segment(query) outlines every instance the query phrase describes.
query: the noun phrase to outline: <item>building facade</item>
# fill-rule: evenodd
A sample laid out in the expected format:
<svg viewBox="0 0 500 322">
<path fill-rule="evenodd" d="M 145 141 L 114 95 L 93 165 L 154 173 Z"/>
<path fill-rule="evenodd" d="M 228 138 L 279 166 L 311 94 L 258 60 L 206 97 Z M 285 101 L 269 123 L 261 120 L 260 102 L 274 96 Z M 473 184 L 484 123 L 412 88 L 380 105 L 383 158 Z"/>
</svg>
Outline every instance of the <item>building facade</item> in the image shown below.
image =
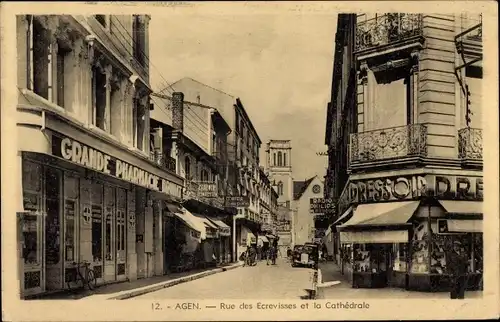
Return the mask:
<svg viewBox="0 0 500 322">
<path fill-rule="evenodd" d="M 156 160 L 161 164 L 171 165 L 174 171 L 184 179 L 183 202 L 175 207 L 164 207 L 162 224 L 165 273 L 230 262 L 231 258 L 230 251 L 232 214 L 225 209 L 224 202 L 226 191 L 227 136 L 230 131 L 229 127 L 216 109 L 197 103 L 184 101 L 184 94 L 180 92 L 173 92 L 171 97 L 155 94 L 157 104 L 152 112 L 151 144 L 154 148 Z M 206 139 L 209 132 L 211 140 Z M 196 128 L 191 124 L 197 124 Z"/>
<path fill-rule="evenodd" d="M 236 203 L 226 202 L 226 207 L 235 208 L 237 215 L 233 217 L 233 245 L 234 259 L 238 258 L 248 245 L 256 242 L 261 229 L 260 199 L 261 189 L 259 185 L 259 153 L 261 141 L 240 99 L 196 80 L 187 77 L 181 79 L 170 86 L 171 91 L 182 92 L 186 101 L 193 103 L 216 108 L 218 113 L 227 123 L 231 131 L 227 137 L 227 184 L 226 188 L 229 196 L 237 197 L 242 199 Z M 199 125 L 196 117 L 192 115 L 185 125 L 194 131 L 198 132 Z M 191 135 L 191 137 L 207 137 L 207 142 L 211 141 L 211 136 L 199 133 Z"/>
<path fill-rule="evenodd" d="M 317 217 L 321 217 L 325 214 L 315 210 L 315 206 L 321 202 L 323 198 L 324 189 L 322 180 L 317 175 L 304 181 L 293 181 L 293 201 L 292 203 L 293 219 L 294 224 L 292 233 L 294 237 L 295 245 L 303 245 L 308 242 L 313 242 L 321 240 L 326 229 L 317 228 L 315 224 Z"/>
<path fill-rule="evenodd" d="M 19 15 L 17 19 L 18 86 L 17 123 L 18 136 L 27 140 L 18 140 L 19 160 L 23 172 L 18 175 L 22 186 L 18 228 L 19 266 L 21 296 L 25 296 L 64 289 L 75 280 L 78 266 L 85 262 L 90 263 L 99 284 L 162 274 L 162 248 L 157 228 L 159 204 L 179 201 L 182 194 L 183 179 L 174 172 L 158 165 L 150 157 L 149 135 L 150 93 L 148 60 L 149 50 L 148 30 L 149 16 L 137 15 L 107 15 L 85 16 L 55 15 L 45 16 Z M 118 37 L 118 33 L 129 36 Z"/>
<path fill-rule="evenodd" d="M 291 156 L 291 140 L 269 140 L 266 145 L 266 167 L 269 173 L 269 176 L 278 195 L 278 213 L 277 234 L 279 247 L 282 254 L 286 254 L 286 249 L 294 245 L 292 230 L 294 226 L 292 205 L 293 197 L 293 182 Z"/>
<path fill-rule="evenodd" d="M 276 238 L 276 230 L 278 203 L 278 196 L 277 191 L 273 188 L 272 183 L 269 178 L 262 165 L 259 169 L 260 171 L 259 180 L 260 180 L 259 184 L 261 192 L 259 197 L 262 224 L 261 229 L 262 235 L 258 236 L 259 242 L 263 247 L 265 252 L 271 244 Z"/>
<path fill-rule="evenodd" d="M 428 291 L 448 290 L 450 277 L 446 260 L 453 242 L 459 242 L 469 261 L 469 289 L 481 288 L 483 264 L 482 255 L 482 206 L 483 194 L 482 171 L 481 89 L 482 67 L 482 17 L 462 14 L 437 15 L 388 13 L 373 15 L 339 15 L 331 102 L 328 107 L 326 140 L 330 159 L 325 194 L 338 200 L 337 217 L 333 219 L 332 231 L 337 241 L 336 257 L 343 272 L 351 278 L 354 287 L 395 287 Z"/>
</svg>

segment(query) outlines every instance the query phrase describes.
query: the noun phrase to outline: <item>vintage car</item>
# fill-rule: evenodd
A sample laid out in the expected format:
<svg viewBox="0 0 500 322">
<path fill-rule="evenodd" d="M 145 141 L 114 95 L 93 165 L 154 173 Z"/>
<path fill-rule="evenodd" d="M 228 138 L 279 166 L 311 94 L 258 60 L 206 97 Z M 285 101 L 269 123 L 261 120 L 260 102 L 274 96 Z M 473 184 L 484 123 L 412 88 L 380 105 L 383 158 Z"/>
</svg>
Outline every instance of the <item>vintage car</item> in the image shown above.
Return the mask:
<svg viewBox="0 0 500 322">
<path fill-rule="evenodd" d="M 318 246 L 313 243 L 307 243 L 303 245 L 295 245 L 292 256 L 291 265 L 292 267 L 301 266 L 309 267 L 313 268 L 317 268 L 318 262 Z"/>
</svg>

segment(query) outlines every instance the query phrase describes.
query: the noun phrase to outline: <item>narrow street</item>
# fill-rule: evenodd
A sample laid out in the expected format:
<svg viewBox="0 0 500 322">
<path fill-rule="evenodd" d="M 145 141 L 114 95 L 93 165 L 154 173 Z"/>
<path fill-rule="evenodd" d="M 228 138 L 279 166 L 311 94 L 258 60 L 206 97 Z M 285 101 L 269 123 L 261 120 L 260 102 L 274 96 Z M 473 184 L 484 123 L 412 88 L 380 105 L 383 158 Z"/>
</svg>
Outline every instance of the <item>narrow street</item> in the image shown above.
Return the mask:
<svg viewBox="0 0 500 322">
<path fill-rule="evenodd" d="M 265 261 L 258 262 L 257 266 L 249 267 L 242 267 L 229 271 L 209 276 L 208 277 L 185 283 L 133 298 L 134 299 L 302 299 L 307 298 L 308 294 L 307 290 L 312 288 L 312 276 L 313 270 L 306 268 L 292 268 L 290 264 L 285 260 L 279 259 L 276 265 L 271 265 L 267 266 Z"/>
</svg>

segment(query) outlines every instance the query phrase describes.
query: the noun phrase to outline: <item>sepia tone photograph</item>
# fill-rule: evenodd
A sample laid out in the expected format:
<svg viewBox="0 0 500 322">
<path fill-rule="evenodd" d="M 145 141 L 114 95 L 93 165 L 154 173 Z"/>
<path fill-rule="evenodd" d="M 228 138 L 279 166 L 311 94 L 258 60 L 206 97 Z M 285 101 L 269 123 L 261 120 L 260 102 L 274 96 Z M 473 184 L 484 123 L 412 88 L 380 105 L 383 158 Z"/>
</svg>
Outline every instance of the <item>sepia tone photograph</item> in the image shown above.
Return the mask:
<svg viewBox="0 0 500 322">
<path fill-rule="evenodd" d="M 11 110 L 15 152 L 12 196 L 16 195 L 15 257 L 8 260 L 18 276 L 13 279 L 21 303 L 94 300 L 125 300 L 121 307 L 145 301 L 151 310 L 288 310 L 292 312 L 310 301 L 315 308 L 369 310 L 369 300 L 440 300 L 451 303 L 484 299 L 486 256 L 484 195 L 491 186 L 483 183 L 483 145 L 485 84 L 483 80 L 483 12 L 426 13 L 417 11 L 367 10 L 307 11 L 297 7 L 286 15 L 252 12 L 252 3 L 233 14 L 181 13 L 197 2 L 158 3 L 154 6 L 171 11 L 140 10 L 123 12 L 88 5 L 89 12 L 63 13 L 58 12 L 14 14 L 15 66 L 11 81 L 16 86 Z M 212 299 L 213 306 L 199 303 Z M 216 7 L 215 2 L 200 7 Z M 498 226 L 494 231 L 498 245 Z"/>
</svg>

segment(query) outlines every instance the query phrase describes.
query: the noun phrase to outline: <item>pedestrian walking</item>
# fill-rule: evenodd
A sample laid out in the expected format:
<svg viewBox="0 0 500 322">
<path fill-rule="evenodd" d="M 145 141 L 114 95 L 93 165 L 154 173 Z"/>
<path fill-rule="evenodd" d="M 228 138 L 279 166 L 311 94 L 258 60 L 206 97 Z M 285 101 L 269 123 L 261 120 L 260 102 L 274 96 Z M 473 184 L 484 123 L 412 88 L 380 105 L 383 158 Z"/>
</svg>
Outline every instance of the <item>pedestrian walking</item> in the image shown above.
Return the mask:
<svg viewBox="0 0 500 322">
<path fill-rule="evenodd" d="M 270 259 L 272 263 L 272 260 L 274 251 L 274 247 L 272 244 L 268 249 L 266 259 L 266 265 L 270 265 L 269 264 Z"/>
<path fill-rule="evenodd" d="M 467 280 L 468 262 L 461 247 L 461 244 L 458 240 L 453 242 L 452 250 L 447 257 L 447 266 L 450 276 L 451 287 L 450 296 L 451 299 L 464 299 L 465 291 L 467 284 Z"/>
</svg>

